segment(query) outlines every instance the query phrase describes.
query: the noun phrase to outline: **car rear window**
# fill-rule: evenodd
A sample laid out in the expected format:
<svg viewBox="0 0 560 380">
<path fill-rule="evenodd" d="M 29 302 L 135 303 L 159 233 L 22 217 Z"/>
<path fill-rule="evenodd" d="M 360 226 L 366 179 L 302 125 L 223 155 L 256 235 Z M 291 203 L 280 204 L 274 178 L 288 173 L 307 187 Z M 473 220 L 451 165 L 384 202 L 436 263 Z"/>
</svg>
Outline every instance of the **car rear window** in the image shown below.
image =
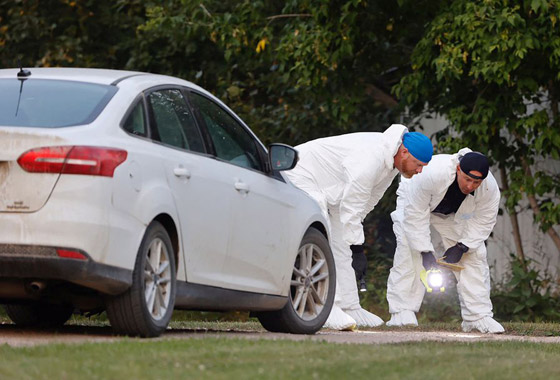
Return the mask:
<svg viewBox="0 0 560 380">
<path fill-rule="evenodd" d="M 72 126 L 91 123 L 96 118 L 117 91 L 117 86 L 104 85 L 74 81 L 35 79 L 31 78 L 25 80 L 13 79 L 0 79 L 0 125 L 6 126 L 51 128 Z"/>
</svg>

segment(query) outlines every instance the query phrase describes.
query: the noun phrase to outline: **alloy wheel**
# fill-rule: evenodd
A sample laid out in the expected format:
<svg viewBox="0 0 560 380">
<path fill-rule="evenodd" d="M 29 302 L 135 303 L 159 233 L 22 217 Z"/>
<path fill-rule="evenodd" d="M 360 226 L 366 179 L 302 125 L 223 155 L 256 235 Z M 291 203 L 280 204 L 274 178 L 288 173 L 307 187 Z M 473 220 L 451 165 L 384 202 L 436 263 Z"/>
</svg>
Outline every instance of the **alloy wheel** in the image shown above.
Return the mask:
<svg viewBox="0 0 560 380">
<path fill-rule="evenodd" d="M 316 244 L 307 244 L 300 247 L 294 266 L 291 282 L 291 300 L 293 309 L 300 318 L 307 321 L 315 319 L 321 312 L 326 303 L 329 287 L 329 279 L 328 266 L 324 252 Z"/>
<path fill-rule="evenodd" d="M 147 308 L 154 320 L 159 320 L 163 318 L 169 306 L 171 290 L 171 281 L 172 277 L 168 251 L 163 241 L 159 238 L 155 238 L 151 243 L 149 247 L 144 270 L 144 279 L 145 299 Z"/>
</svg>

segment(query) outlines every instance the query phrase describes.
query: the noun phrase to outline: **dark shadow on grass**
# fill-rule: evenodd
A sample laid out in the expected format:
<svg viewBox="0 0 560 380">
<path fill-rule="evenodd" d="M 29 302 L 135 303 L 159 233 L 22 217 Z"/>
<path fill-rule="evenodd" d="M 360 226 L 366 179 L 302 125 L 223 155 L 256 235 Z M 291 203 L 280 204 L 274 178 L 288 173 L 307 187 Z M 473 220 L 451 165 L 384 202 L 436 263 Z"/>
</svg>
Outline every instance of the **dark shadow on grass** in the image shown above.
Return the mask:
<svg viewBox="0 0 560 380">
<path fill-rule="evenodd" d="M 11 332 L 31 334 L 36 335 L 36 334 L 77 335 L 75 334 L 82 335 L 109 336 L 115 336 L 110 326 L 89 326 L 67 325 L 55 328 L 22 327 L 14 324 L 2 324 L 0 327 L 0 334 Z"/>
</svg>

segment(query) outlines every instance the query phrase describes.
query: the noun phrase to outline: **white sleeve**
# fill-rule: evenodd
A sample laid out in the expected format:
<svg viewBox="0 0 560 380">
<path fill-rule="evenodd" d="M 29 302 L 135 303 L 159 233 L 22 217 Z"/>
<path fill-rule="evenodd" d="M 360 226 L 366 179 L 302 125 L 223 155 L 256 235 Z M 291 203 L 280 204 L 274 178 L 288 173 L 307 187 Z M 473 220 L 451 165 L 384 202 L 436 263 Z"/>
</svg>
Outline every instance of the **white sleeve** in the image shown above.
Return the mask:
<svg viewBox="0 0 560 380">
<path fill-rule="evenodd" d="M 439 186 L 430 173 L 426 171 L 414 176 L 407 185 L 407 189 L 403 192 L 404 202 L 404 210 L 403 230 L 411 249 L 419 252 L 430 251 L 434 251 L 430 233 L 430 204 L 433 192 L 435 187 Z"/>
<path fill-rule="evenodd" d="M 497 183 L 493 177 L 489 177 L 488 192 L 476 205 L 474 216 L 466 222 L 466 227 L 460 242 L 471 249 L 475 250 L 488 239 L 496 223 L 500 200 L 500 192 Z"/>
</svg>

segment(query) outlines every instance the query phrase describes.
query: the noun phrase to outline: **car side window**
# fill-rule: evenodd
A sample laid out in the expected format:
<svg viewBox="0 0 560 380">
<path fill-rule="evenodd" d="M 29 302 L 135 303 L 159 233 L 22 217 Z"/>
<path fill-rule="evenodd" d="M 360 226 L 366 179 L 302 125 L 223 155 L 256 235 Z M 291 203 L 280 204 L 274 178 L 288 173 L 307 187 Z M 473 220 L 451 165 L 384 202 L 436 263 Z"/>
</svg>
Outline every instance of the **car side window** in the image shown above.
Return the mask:
<svg viewBox="0 0 560 380">
<path fill-rule="evenodd" d="M 128 116 L 123 126 L 123 129 L 128 132 L 133 134 L 142 136 L 146 136 L 146 125 L 144 107 L 143 103 L 139 102 L 133 109 Z"/>
<path fill-rule="evenodd" d="M 205 123 L 216 152 L 217 157 L 236 165 L 258 170 L 263 170 L 263 167 L 255 139 L 251 136 L 249 132 L 226 111 L 214 102 L 196 93 L 192 93 L 191 99 L 193 104 L 198 110 Z"/>
<path fill-rule="evenodd" d="M 166 144 L 183 149 L 199 152 L 205 152 L 203 141 L 193 116 L 180 90 L 176 89 L 152 91 L 148 97 L 152 110 L 155 123 L 155 128 L 157 132 L 154 139 Z"/>
</svg>

